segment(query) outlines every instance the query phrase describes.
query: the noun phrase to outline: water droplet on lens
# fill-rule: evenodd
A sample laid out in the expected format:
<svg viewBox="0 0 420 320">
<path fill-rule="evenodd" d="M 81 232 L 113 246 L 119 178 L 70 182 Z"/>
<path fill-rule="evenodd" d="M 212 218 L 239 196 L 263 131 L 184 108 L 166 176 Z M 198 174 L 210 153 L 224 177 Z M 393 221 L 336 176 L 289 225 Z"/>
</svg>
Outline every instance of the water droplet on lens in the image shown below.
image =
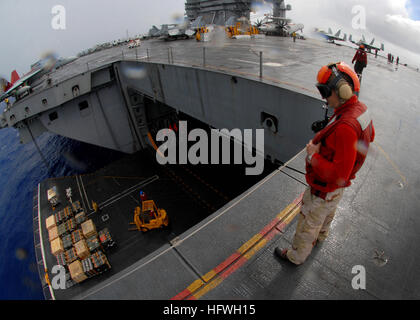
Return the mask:
<svg viewBox="0 0 420 320">
<path fill-rule="evenodd" d="M 15 253 L 16 258 L 21 261 L 26 259 L 28 255 L 26 250 L 22 248 L 18 248 Z"/>
</svg>

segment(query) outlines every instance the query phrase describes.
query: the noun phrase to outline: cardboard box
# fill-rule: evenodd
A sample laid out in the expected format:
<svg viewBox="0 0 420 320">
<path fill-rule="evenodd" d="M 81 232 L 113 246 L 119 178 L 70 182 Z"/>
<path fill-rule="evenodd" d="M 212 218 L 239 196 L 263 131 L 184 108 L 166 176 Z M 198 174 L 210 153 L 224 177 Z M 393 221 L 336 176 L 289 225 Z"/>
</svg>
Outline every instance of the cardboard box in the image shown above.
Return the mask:
<svg viewBox="0 0 420 320">
<path fill-rule="evenodd" d="M 58 238 L 59 237 L 58 233 L 58 229 L 57 226 L 54 226 L 48 230 L 49 236 L 49 238 L 50 242 Z"/>
<path fill-rule="evenodd" d="M 87 277 L 85 273 L 83 271 L 82 262 L 81 264 L 80 260 L 76 260 L 68 266 L 71 278 L 76 282 L 79 283 L 87 279 Z"/>
<path fill-rule="evenodd" d="M 88 257 L 90 254 L 88 247 L 85 240 L 83 239 L 75 244 L 74 247 L 76 250 L 77 255 L 80 259 L 84 259 Z"/>
<path fill-rule="evenodd" d="M 52 227 L 56 226 L 55 215 L 52 215 L 47 218 L 45 223 L 46 225 L 47 230 L 51 229 Z"/>
<path fill-rule="evenodd" d="M 51 251 L 53 255 L 57 255 L 64 252 L 64 249 L 62 241 L 60 238 L 56 238 L 50 243 L 51 245 Z"/>
<path fill-rule="evenodd" d="M 91 219 L 88 220 L 81 224 L 83 235 L 84 233 L 85 238 L 88 238 L 92 236 L 97 234 L 95 225 Z"/>
</svg>

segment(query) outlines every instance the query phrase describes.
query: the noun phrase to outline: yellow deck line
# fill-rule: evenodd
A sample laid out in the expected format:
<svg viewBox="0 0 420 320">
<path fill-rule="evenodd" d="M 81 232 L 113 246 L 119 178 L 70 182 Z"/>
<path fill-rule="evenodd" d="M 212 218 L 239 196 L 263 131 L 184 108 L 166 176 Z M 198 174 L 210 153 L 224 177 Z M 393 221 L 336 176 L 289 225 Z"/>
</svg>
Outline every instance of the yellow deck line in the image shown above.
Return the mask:
<svg viewBox="0 0 420 320">
<path fill-rule="evenodd" d="M 198 299 L 200 298 L 210 291 L 218 286 L 225 279 L 218 275 L 215 271 L 216 267 L 206 274 L 203 278 L 205 282 L 200 279 L 196 280 L 189 286 L 187 288 L 191 293 L 193 298 Z M 241 246 L 236 252 L 240 254 L 244 259 L 250 260 L 254 255 L 268 244 L 268 240 L 263 237 L 259 232 Z M 300 211 L 300 205 L 292 202 L 279 214 L 274 218 L 279 220 L 278 222 L 284 225 L 288 225 L 296 216 Z M 282 222 L 283 218 L 285 220 Z"/>
<path fill-rule="evenodd" d="M 399 169 L 397 165 L 396 165 L 385 151 L 378 143 L 374 142 L 374 143 L 385 157 L 386 159 L 391 165 L 399 176 L 400 176 L 404 183 L 404 185 L 407 185 L 407 180 L 406 178 Z"/>
</svg>

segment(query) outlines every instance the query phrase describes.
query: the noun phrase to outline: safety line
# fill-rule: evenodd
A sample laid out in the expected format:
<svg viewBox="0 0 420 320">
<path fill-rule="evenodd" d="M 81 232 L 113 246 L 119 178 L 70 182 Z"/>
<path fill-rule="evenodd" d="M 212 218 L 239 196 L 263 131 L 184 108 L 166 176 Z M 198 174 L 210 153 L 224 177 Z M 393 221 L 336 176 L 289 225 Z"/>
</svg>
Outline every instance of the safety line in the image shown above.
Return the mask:
<svg viewBox="0 0 420 320">
<path fill-rule="evenodd" d="M 89 209 L 86 207 L 86 203 L 85 203 L 81 189 L 79 183 L 78 176 L 76 175 L 75 177 L 79 191 L 83 205 L 84 210 L 85 210 Z"/>
<path fill-rule="evenodd" d="M 79 177 L 83 191 L 86 199 L 89 210 L 93 211 L 91 210 L 93 210 L 90 205 L 89 199 L 88 199 L 86 191 L 84 185 L 83 181 L 81 176 L 79 176 Z"/>
</svg>

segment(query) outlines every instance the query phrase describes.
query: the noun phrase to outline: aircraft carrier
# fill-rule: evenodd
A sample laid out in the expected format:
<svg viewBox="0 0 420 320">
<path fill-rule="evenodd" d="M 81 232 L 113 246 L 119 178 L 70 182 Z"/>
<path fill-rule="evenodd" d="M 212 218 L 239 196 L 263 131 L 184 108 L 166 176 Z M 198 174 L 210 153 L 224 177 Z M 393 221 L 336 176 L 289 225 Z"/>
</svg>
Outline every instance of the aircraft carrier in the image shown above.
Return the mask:
<svg viewBox="0 0 420 320">
<path fill-rule="evenodd" d="M 311 123 L 324 117 L 323 104 L 314 86 L 317 72 L 321 66 L 333 61 L 345 61 L 350 65 L 354 49 L 309 39 L 295 42 L 290 38 L 266 37 L 244 41 L 229 39 L 205 43 L 192 40 L 169 42 L 147 40 L 138 48 L 114 47 L 82 57 L 41 79 L 31 94 L 16 102 L 3 113 L 3 127 L 16 127 L 23 142 L 30 142 L 45 131 L 126 153 L 126 157 L 92 174 L 72 177 L 56 177 L 40 183 L 34 193 L 34 239 L 41 281 L 46 299 L 134 299 L 183 300 L 206 299 L 231 300 L 324 299 L 416 299 L 420 298 L 418 270 L 420 255 L 418 248 L 420 170 L 417 161 L 420 155 L 416 139 L 419 135 L 420 74 L 403 66 L 395 67 L 382 58 L 369 55 L 369 64 L 364 74 L 360 99 L 368 106 L 376 128 L 376 141 L 372 145 L 366 162 L 352 186 L 346 190 L 326 242 L 316 247 L 304 265 L 296 267 L 273 256 L 274 247 L 290 247 L 306 182 L 303 175 L 306 143 L 312 138 Z M 153 139 L 157 131 L 185 119 L 192 128 L 265 129 L 265 170 L 263 175 L 244 177 L 244 166 L 168 165 L 162 166 L 156 163 Z M 105 252 L 111 270 L 64 289 L 54 289 L 51 280 L 54 276 L 51 271 L 57 260 L 52 254 L 45 222 L 48 217 L 67 206 L 66 191 L 70 186 L 73 202 L 77 201 L 98 230 L 108 229 L 116 245 Z M 144 192 L 168 213 L 171 227 L 147 232 L 129 231 L 135 207 L 139 205 L 139 190 Z M 366 273 L 366 289 L 353 289 L 354 267 L 363 266 Z M 60 203 L 53 212 L 46 191 L 55 186 Z M 98 204 L 99 210 L 95 210 L 92 201 Z"/>
</svg>

